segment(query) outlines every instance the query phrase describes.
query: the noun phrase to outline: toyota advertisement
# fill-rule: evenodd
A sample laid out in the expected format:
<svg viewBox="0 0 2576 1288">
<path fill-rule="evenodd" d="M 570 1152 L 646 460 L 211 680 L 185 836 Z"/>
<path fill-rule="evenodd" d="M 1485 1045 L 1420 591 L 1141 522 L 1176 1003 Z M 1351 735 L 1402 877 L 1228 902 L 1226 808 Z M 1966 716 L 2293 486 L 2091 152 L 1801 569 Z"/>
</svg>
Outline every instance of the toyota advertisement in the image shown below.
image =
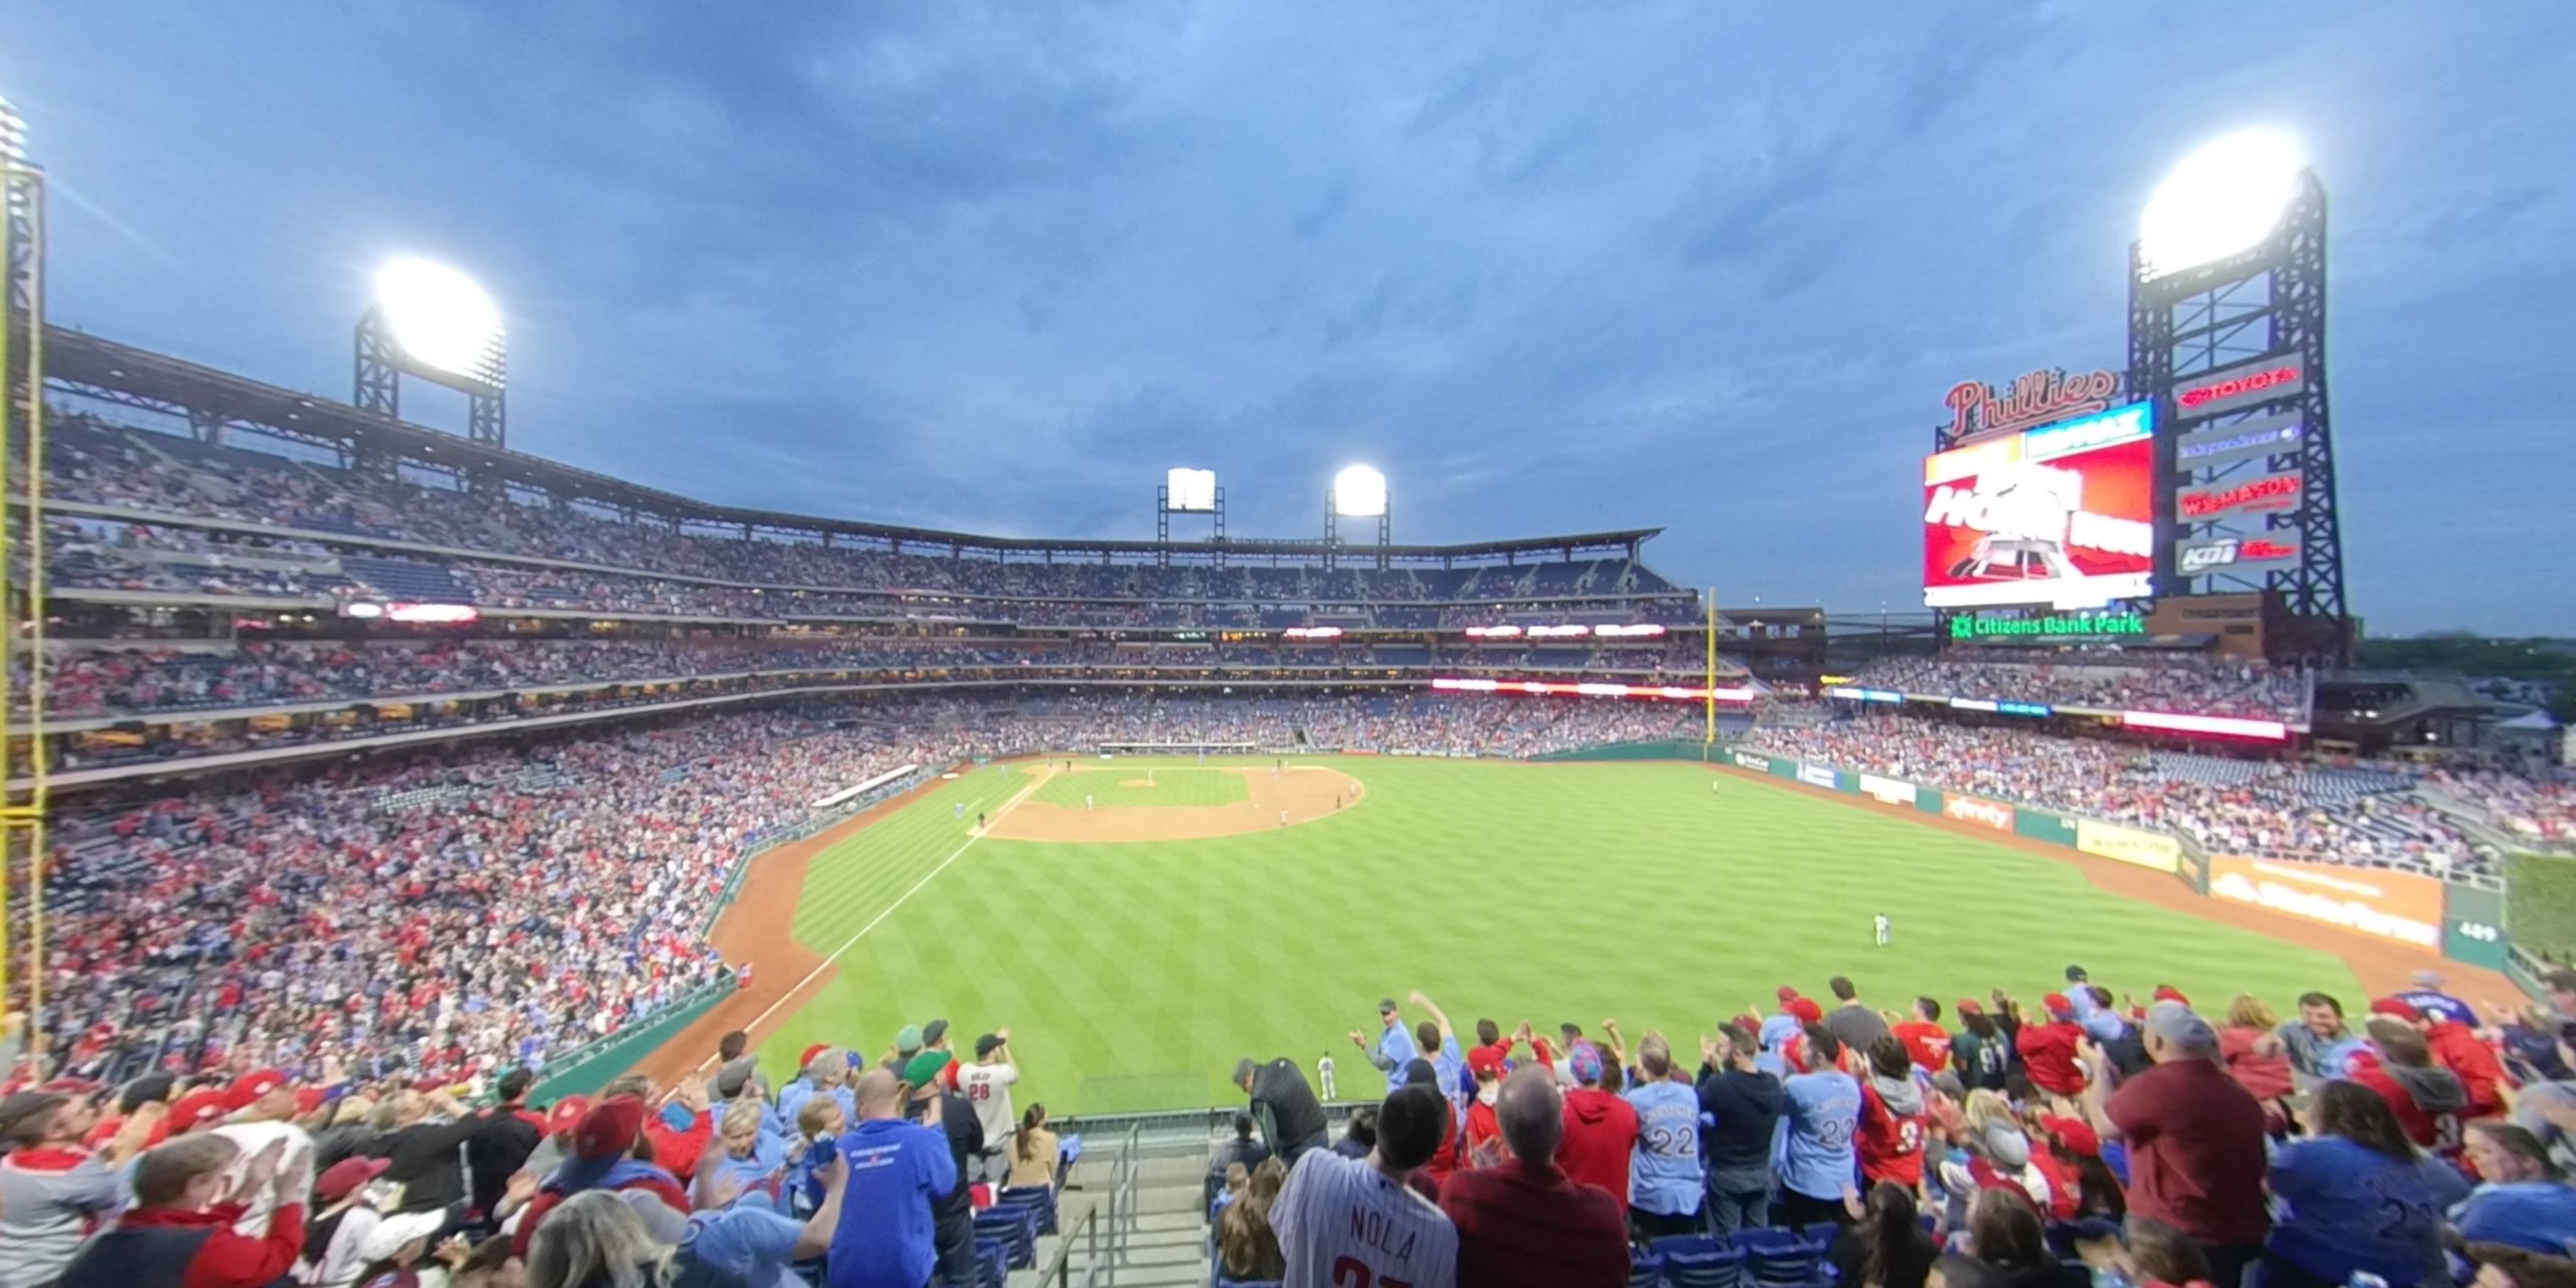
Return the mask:
<svg viewBox="0 0 2576 1288">
<path fill-rule="evenodd" d="M 1937 609 L 2040 604 L 2059 610 L 2087 609 L 2152 594 L 2155 509 L 2151 404 L 2136 403 L 2047 427 L 1987 439 L 1928 457 L 1924 463 L 1924 603 Z"/>
</svg>

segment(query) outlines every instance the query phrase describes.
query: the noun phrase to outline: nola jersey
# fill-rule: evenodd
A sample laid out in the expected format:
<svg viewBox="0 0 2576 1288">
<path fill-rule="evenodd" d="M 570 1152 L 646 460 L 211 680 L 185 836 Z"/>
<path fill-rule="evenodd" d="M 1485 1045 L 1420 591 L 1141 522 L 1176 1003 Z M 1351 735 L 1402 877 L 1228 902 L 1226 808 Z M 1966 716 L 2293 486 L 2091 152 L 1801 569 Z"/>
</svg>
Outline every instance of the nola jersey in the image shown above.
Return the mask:
<svg viewBox="0 0 2576 1288">
<path fill-rule="evenodd" d="M 1286 1261 L 1285 1288 L 1454 1288 L 1457 1235 L 1449 1217 L 1410 1188 L 1390 1182 L 1364 1159 L 1347 1159 L 1323 1149 L 1303 1154 L 1271 1209 L 1270 1221 Z"/>
</svg>

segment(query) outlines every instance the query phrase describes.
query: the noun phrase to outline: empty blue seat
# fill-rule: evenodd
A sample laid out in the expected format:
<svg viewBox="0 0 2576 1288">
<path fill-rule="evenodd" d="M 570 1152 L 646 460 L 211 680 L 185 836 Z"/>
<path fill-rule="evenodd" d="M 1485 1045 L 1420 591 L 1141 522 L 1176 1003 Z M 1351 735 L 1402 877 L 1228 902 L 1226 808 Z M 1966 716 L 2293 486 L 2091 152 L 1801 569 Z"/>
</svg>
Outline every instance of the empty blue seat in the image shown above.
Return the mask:
<svg viewBox="0 0 2576 1288">
<path fill-rule="evenodd" d="M 1831 1232 L 1812 1238 L 1788 1229 L 1766 1228 L 1736 1232 L 1731 1242 L 1746 1252 L 1750 1282 L 1758 1288 L 1804 1288 L 1820 1276 L 1820 1265 L 1831 1238 Z"/>
<path fill-rule="evenodd" d="M 1024 1208 L 1034 1215 L 1036 1233 L 1042 1236 L 1057 1233 L 1058 1208 L 1056 1190 L 1050 1186 L 1006 1188 L 996 1195 L 996 1206 L 1010 1206 Z"/>
<path fill-rule="evenodd" d="M 1661 1255 L 1648 1252 L 1633 1255 L 1629 1282 L 1630 1288 L 1662 1288 L 1664 1280 L 1665 1262 Z"/>
<path fill-rule="evenodd" d="M 979 1238 L 976 1242 L 976 1263 L 978 1288 L 1006 1288 L 1009 1268 L 1007 1251 L 1000 1240 Z"/>
<path fill-rule="evenodd" d="M 1032 1268 L 1035 1264 L 1034 1242 L 1037 1236 L 1035 1214 L 1021 1205 L 997 1205 L 974 1214 L 973 1222 L 977 1239 L 997 1239 L 1004 1244 L 1009 1268 L 1018 1269 Z"/>
<path fill-rule="evenodd" d="M 1744 1249 L 1718 1245 L 1714 1240 L 1700 1240 L 1706 1247 L 1690 1249 L 1676 1248 L 1665 1253 L 1665 1281 L 1669 1288 L 1744 1288 L 1749 1255 Z"/>
</svg>

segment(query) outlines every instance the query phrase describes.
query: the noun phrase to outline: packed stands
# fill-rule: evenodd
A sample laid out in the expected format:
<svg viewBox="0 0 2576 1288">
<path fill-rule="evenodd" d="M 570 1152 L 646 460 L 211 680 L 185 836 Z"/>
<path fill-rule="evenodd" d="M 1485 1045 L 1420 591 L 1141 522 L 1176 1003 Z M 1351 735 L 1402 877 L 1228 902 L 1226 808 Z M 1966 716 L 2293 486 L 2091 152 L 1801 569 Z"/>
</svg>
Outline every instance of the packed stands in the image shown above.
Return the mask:
<svg viewBox="0 0 2576 1288">
<path fill-rule="evenodd" d="M 2070 650 L 2039 655 L 2030 650 L 1953 648 L 1936 657 L 1881 658 L 1863 668 L 1856 683 L 1862 687 L 1925 696 L 2026 702 L 2109 711 L 2134 710 L 2270 719 L 2305 727 L 2312 706 L 2313 678 L 2306 670 L 2190 655 L 2113 650 Z"/>
<path fill-rule="evenodd" d="M 2415 779 L 2401 772 L 2314 769 L 2282 761 L 2259 761 L 2150 750 L 2130 744 L 2043 734 L 2027 728 L 1994 728 L 1890 715 L 1793 727 L 1764 724 L 1750 737 L 1753 744 L 1782 754 L 1900 778 L 1935 787 L 2181 832 L 2211 851 L 2453 874 L 2492 873 L 2495 867 L 2433 809 L 2405 792 Z"/>
</svg>

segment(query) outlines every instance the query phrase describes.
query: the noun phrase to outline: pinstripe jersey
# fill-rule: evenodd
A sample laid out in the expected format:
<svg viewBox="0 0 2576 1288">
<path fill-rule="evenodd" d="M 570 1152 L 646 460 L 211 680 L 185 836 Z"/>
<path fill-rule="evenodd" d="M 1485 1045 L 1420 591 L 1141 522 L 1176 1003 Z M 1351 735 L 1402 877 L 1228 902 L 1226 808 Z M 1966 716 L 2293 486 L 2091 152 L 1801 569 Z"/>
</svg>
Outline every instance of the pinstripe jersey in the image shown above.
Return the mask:
<svg viewBox="0 0 2576 1288">
<path fill-rule="evenodd" d="M 1301 1157 L 1268 1216 L 1286 1260 L 1285 1288 L 1454 1288 L 1457 1235 L 1447 1215 L 1409 1188 L 1390 1181 L 1368 1162 L 1317 1149 Z"/>
</svg>

